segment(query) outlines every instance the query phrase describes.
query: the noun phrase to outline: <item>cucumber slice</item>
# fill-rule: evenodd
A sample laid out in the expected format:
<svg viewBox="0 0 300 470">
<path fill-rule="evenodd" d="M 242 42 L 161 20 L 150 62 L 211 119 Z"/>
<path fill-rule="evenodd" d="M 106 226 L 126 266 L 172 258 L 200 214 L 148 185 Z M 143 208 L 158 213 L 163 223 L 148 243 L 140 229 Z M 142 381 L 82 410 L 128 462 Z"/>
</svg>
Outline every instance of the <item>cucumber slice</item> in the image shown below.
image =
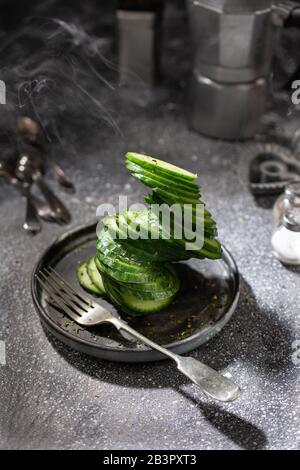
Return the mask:
<svg viewBox="0 0 300 470">
<path fill-rule="evenodd" d="M 140 272 L 134 272 L 127 270 L 127 272 L 125 267 L 121 268 L 118 266 L 120 266 L 116 260 L 108 260 L 103 258 L 99 252 L 96 258 L 96 264 L 101 273 L 104 273 L 116 280 L 122 282 L 130 282 L 134 284 L 138 284 L 151 281 L 155 279 L 161 272 L 158 270 L 145 271 L 141 270 Z"/>
<path fill-rule="evenodd" d="M 143 284 L 139 285 L 139 289 L 131 287 L 131 284 L 122 285 L 122 283 L 118 283 L 117 287 L 120 295 L 125 295 L 129 293 L 136 298 L 142 300 L 160 300 L 168 298 L 176 294 L 179 288 L 175 288 L 161 291 L 151 291 L 143 289 L 144 285 Z"/>
<path fill-rule="evenodd" d="M 142 271 L 149 271 L 149 269 L 153 269 L 153 264 L 147 260 L 146 261 L 136 256 L 136 254 L 124 249 L 119 243 L 111 238 L 111 242 L 106 244 L 103 236 L 101 239 L 98 239 L 97 246 L 97 251 L 103 262 L 109 266 L 121 270 L 132 272 L 138 274 Z M 109 230 L 106 239 L 110 238 Z"/>
<path fill-rule="evenodd" d="M 128 304 L 132 310 L 141 314 L 152 313 L 160 311 L 170 305 L 173 300 L 173 297 L 170 298 L 162 300 L 154 300 L 142 301 L 138 299 L 134 298 L 129 298 L 127 299 L 125 298 L 124 302 L 127 302 L 127 306 Z"/>
<path fill-rule="evenodd" d="M 106 291 L 113 302 L 114 303 L 124 309 L 129 313 L 133 312 L 142 313 L 152 313 L 160 310 L 168 306 L 172 301 L 175 295 L 161 299 L 152 300 L 146 299 L 137 298 L 132 291 L 128 290 L 124 292 L 120 293 L 118 285 L 114 283 L 110 278 L 104 277 L 104 284 Z"/>
<path fill-rule="evenodd" d="M 139 223 L 141 227 L 144 226 L 146 231 L 149 225 L 148 223 L 148 219 L 151 218 L 151 210 L 146 212 L 141 213 L 136 217 L 134 212 L 127 212 L 122 215 L 126 222 L 130 223 L 134 218 Z M 220 255 L 221 251 L 221 246 L 219 242 L 214 239 L 208 238 L 204 236 L 203 243 L 203 249 L 208 252 L 217 253 Z M 183 238 L 179 240 L 171 238 L 170 240 L 165 240 L 171 243 L 176 242 L 177 245 L 181 245 L 185 249 L 186 242 L 192 241 L 194 236 L 193 232 L 185 230 L 185 235 L 189 235 L 189 239 Z M 160 238 L 165 239 L 162 238 L 164 233 L 164 228 L 159 229 Z M 197 252 L 201 252 L 201 250 L 197 250 Z M 150 219 L 153 220 L 158 220 L 156 219 Z M 171 233 L 174 227 L 174 224 Z M 150 239 L 150 232 L 149 237 Z"/>
<path fill-rule="evenodd" d="M 129 296 L 133 299 L 143 302 L 152 301 L 164 301 L 167 299 L 173 298 L 175 294 L 166 295 L 166 293 L 160 292 L 162 293 L 156 292 L 143 292 L 138 290 L 134 290 L 129 288 L 128 289 L 124 289 L 121 293 L 122 298 L 126 297 L 129 298 Z M 130 304 L 126 306 L 130 307 Z"/>
<path fill-rule="evenodd" d="M 170 183 L 169 185 L 163 184 L 159 181 L 155 179 L 151 178 L 148 177 L 141 174 L 133 173 L 133 177 L 134 176 L 138 179 L 144 184 L 155 192 L 159 189 L 162 190 L 169 192 L 175 196 L 185 198 L 196 198 L 197 202 L 199 199 L 199 193 L 192 192 L 186 191 L 188 190 L 183 190 L 178 187 L 172 186 Z"/>
<path fill-rule="evenodd" d="M 198 204 L 203 204 L 203 203 L 200 199 L 195 197 L 191 198 L 187 196 L 182 196 L 178 194 L 165 190 L 158 188 L 155 191 L 161 199 L 171 205 L 175 203 L 183 205 L 184 204 L 191 204 L 196 206 Z"/>
<path fill-rule="evenodd" d="M 179 261 L 189 259 L 191 255 L 180 247 L 170 243 L 170 241 L 164 240 L 127 240 L 124 244 L 125 249 L 135 249 L 136 252 L 140 253 L 141 257 L 146 259 L 150 259 L 154 262 L 164 262 Z"/>
<path fill-rule="evenodd" d="M 174 176 L 166 178 L 167 177 L 162 176 L 151 170 L 147 170 L 138 165 L 131 162 L 127 161 L 126 166 L 131 172 L 134 176 L 138 178 L 138 175 L 155 180 L 156 182 L 168 187 L 176 189 L 177 188 L 182 191 L 186 191 L 195 194 L 199 195 L 199 186 L 195 183 L 181 180 L 174 177 Z"/>
<path fill-rule="evenodd" d="M 115 267 L 107 265 L 99 255 L 94 259 L 98 270 L 102 273 L 110 277 L 121 284 L 135 289 L 139 289 L 140 291 L 158 293 L 172 291 L 176 288 L 178 281 L 177 275 L 172 270 L 170 266 L 161 266 L 153 265 L 152 270 L 146 273 L 142 271 L 138 275 L 128 271 L 117 269 Z"/>
<path fill-rule="evenodd" d="M 129 250 L 133 250 L 140 255 L 141 259 L 150 260 L 153 262 L 165 262 L 185 260 L 190 258 L 190 253 L 188 253 L 180 247 L 175 246 L 168 241 L 158 240 L 129 240 L 122 240 L 122 245 L 123 243 L 125 249 Z"/>
<path fill-rule="evenodd" d="M 76 274 L 79 284 L 86 290 L 91 293 L 99 295 L 102 295 L 102 290 L 101 292 L 98 288 L 92 281 L 88 274 L 87 269 L 87 263 L 83 263 L 78 266 L 76 270 Z"/>
<path fill-rule="evenodd" d="M 96 265 L 101 274 L 103 273 L 119 282 L 140 284 L 153 281 L 160 271 L 153 270 L 149 272 L 134 273 L 118 269 L 111 267 L 104 263 L 103 258 L 98 254 L 95 259 Z"/>
<path fill-rule="evenodd" d="M 212 251 L 208 248 L 204 247 L 200 249 L 196 250 L 188 250 L 187 253 L 189 253 L 189 258 L 193 257 L 193 258 L 197 257 L 201 258 L 216 259 L 220 259 L 222 255 L 222 250 L 221 246 L 218 241 L 217 243 L 218 243 L 220 247 L 218 250 Z M 174 244 L 176 245 L 176 244 L 183 249 L 185 249 L 185 245 L 186 243 L 190 243 L 190 241 L 186 240 L 174 240 Z"/>
<path fill-rule="evenodd" d="M 125 240 L 119 240 L 127 245 L 131 245 L 135 250 L 140 249 L 144 249 L 144 252 L 151 250 L 148 254 L 148 257 L 150 253 L 154 258 L 153 259 L 169 261 L 177 261 L 190 258 L 191 256 L 201 258 L 206 257 L 212 259 L 218 259 L 221 255 L 221 247 L 218 241 L 205 236 L 203 249 L 186 251 L 186 242 L 190 243 L 192 240 L 183 239 L 179 240 L 163 238 L 161 228 L 160 230 L 160 239 L 156 240 L 146 239 L 140 239 L 134 240 L 130 237 Z M 121 272 L 116 272 L 112 277 L 120 281 L 135 282 L 135 280 L 132 276 L 132 281 Z M 118 216 L 122 221 L 123 227 L 126 227 L 126 218 L 129 218 L 127 222 L 130 222 L 130 215 L 134 217 L 133 213 L 128 212 Z M 115 218 L 110 220 L 110 225 L 116 232 L 118 229 L 118 224 Z M 147 212 L 140 214 L 139 219 L 138 218 L 141 227 L 144 223 L 144 218 L 148 217 Z M 127 226 L 129 236 L 134 233 L 133 229 Z M 148 280 L 145 276 L 140 282 L 147 282 Z M 169 255 L 165 256 L 165 251 L 168 251 Z M 143 258 L 147 258 L 147 254 L 145 253 Z M 106 272 L 110 275 L 113 273 Z M 162 245 L 158 245 L 160 241 Z M 145 228 L 146 233 L 147 228 Z"/>
<path fill-rule="evenodd" d="M 119 289 L 121 293 L 126 294 L 128 290 L 134 296 L 142 300 L 157 300 L 161 299 L 168 298 L 175 295 L 179 289 L 179 280 L 176 271 L 170 266 L 169 268 L 165 268 L 165 274 L 167 269 L 169 275 L 163 279 L 158 279 L 151 283 L 147 283 L 139 285 L 138 286 L 134 284 L 119 285 Z"/>
<path fill-rule="evenodd" d="M 100 253 L 106 258 L 115 258 L 122 261 L 126 263 L 127 267 L 130 267 L 130 270 L 135 270 L 149 266 L 153 266 L 151 262 L 147 260 L 141 259 L 136 254 L 134 250 L 126 250 L 119 240 L 115 240 L 111 235 L 108 227 L 112 226 L 117 230 L 115 219 L 107 222 L 108 224 L 101 233 L 101 235 L 96 244 L 97 250 Z"/>
<path fill-rule="evenodd" d="M 143 168 L 153 170 L 153 171 L 166 177 L 173 175 L 183 180 L 188 181 L 194 181 L 197 177 L 197 175 L 190 172 L 174 165 L 158 159 L 148 156 L 141 154 L 131 152 L 127 152 L 125 157 L 128 160 L 139 165 Z"/>
<path fill-rule="evenodd" d="M 147 172 L 148 171 L 152 173 L 152 179 L 155 175 L 156 178 L 162 178 L 165 180 L 169 180 L 173 185 L 177 185 L 177 184 L 186 188 L 193 192 L 197 192 L 198 193 L 200 189 L 199 185 L 196 182 L 192 181 L 184 180 L 180 177 L 173 175 L 167 175 L 163 173 L 163 175 L 158 169 L 156 170 L 149 170 L 148 168 Z M 143 174 L 146 170 L 147 169 L 142 168 L 141 167 Z"/>
<path fill-rule="evenodd" d="M 105 294 L 105 291 L 102 278 L 96 266 L 94 257 L 92 257 L 87 261 L 86 266 L 88 275 L 90 278 L 92 282 L 98 289 L 102 294 L 102 295 Z"/>
<path fill-rule="evenodd" d="M 155 192 L 144 197 L 145 202 L 146 202 L 151 205 L 152 204 L 161 204 L 166 203 L 170 205 L 171 205 L 175 202 L 171 198 L 167 199 L 166 200 L 166 196 L 164 200 L 157 194 Z M 215 221 L 211 218 L 211 214 L 205 207 L 204 209 L 204 213 L 205 223 L 210 223 L 215 226 Z M 193 207 L 193 215 L 196 216 L 201 216 L 203 215 L 203 211 L 199 211 L 198 207 Z M 197 201 L 198 204 L 201 201 Z"/>
</svg>

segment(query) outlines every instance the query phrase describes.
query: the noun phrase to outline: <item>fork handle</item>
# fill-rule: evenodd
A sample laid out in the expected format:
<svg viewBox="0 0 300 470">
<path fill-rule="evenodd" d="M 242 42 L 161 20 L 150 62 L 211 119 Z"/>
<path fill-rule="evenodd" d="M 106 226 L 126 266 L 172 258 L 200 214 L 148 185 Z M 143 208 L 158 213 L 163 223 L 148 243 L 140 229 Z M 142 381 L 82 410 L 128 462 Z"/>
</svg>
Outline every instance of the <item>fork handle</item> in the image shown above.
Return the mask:
<svg viewBox="0 0 300 470">
<path fill-rule="evenodd" d="M 117 318 L 114 318 L 109 321 L 119 330 L 124 330 L 139 341 L 147 345 L 151 348 L 172 359 L 177 364 L 177 369 L 195 383 L 208 397 L 224 402 L 235 400 L 239 395 L 239 389 L 237 385 L 229 379 L 216 371 L 210 367 L 191 357 L 180 356 L 152 341 L 132 328 L 125 322 Z"/>
<path fill-rule="evenodd" d="M 139 332 L 132 328 L 125 322 L 119 319 L 114 317 L 112 321 L 115 327 L 119 330 L 123 330 L 130 334 L 132 336 L 139 341 L 145 344 L 151 348 L 170 358 L 176 362 L 176 364 L 178 364 L 179 356 L 171 351 L 163 347 L 141 334 Z"/>
</svg>

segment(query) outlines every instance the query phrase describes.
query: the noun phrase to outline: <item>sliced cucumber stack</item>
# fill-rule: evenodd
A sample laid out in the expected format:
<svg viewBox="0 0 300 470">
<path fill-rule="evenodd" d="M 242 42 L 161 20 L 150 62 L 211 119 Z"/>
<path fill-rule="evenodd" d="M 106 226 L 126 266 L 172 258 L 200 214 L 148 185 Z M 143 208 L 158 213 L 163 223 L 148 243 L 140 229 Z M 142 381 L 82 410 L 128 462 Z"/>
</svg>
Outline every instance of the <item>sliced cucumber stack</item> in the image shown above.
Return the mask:
<svg viewBox="0 0 300 470">
<path fill-rule="evenodd" d="M 126 211 L 105 219 L 103 228 L 97 241 L 97 255 L 78 267 L 77 276 L 81 286 L 90 292 L 100 295 L 107 295 L 113 303 L 129 313 L 147 314 L 161 310 L 171 303 L 179 289 L 179 280 L 172 262 L 188 259 L 192 257 L 216 259 L 221 258 L 221 244 L 216 240 L 217 230 L 215 222 L 202 201 L 199 187 L 196 182 L 197 175 L 161 160 L 129 151 L 126 155 L 126 165 L 130 172 L 153 192 L 144 198 L 152 206 L 146 211 Z M 191 226 L 181 233 L 182 224 L 174 215 L 170 215 L 170 224 L 166 228 L 161 214 L 157 213 L 153 204 L 166 205 L 180 204 L 181 216 L 186 217 L 184 205 L 188 203 L 191 210 Z M 187 243 L 193 242 L 193 237 L 201 243 L 192 251 L 187 250 Z M 195 238 L 195 230 L 200 231 Z"/>
</svg>

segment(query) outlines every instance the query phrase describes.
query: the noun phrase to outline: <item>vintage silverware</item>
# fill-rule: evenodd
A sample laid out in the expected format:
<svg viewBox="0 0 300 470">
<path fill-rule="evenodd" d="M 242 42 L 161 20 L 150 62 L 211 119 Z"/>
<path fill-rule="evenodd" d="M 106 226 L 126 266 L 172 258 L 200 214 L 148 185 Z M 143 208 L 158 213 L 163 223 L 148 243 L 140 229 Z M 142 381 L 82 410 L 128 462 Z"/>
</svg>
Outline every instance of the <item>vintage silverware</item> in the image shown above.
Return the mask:
<svg viewBox="0 0 300 470">
<path fill-rule="evenodd" d="M 36 122 L 27 116 L 23 116 L 18 118 L 17 123 L 17 132 L 19 139 L 19 146 L 23 151 L 24 144 L 28 154 L 28 146 L 30 146 L 36 149 L 41 146 L 42 138 L 42 134 L 41 129 L 37 122 Z M 65 173 L 58 163 L 54 162 L 51 165 L 53 173 L 56 178 L 58 182 L 62 187 L 70 192 L 75 192 L 75 188 L 73 184 L 70 180 L 65 174 Z M 38 159 L 40 169 L 43 170 L 43 164 L 40 151 L 38 155 L 36 151 L 33 153 L 29 152 L 31 158 Z"/>
<path fill-rule="evenodd" d="M 41 172 L 41 162 L 38 161 L 38 159 L 33 159 L 26 154 L 21 154 L 16 164 L 15 173 L 20 180 L 24 182 L 35 182 L 38 186 L 49 205 L 50 208 L 57 222 L 64 223 L 69 223 L 71 219 L 70 213 L 62 202 L 52 191 L 48 186 L 45 181 Z"/>
<path fill-rule="evenodd" d="M 41 228 L 41 224 L 39 219 L 38 212 L 36 207 L 35 202 L 30 190 L 31 186 L 31 183 L 20 183 L 13 173 L 11 164 L 8 162 L 0 162 L 0 175 L 5 177 L 9 183 L 17 187 L 21 190 L 22 195 L 26 198 L 26 211 L 25 220 L 23 224 L 23 228 L 27 231 L 33 234 L 40 232 Z"/>
<path fill-rule="evenodd" d="M 100 305 L 93 301 L 83 293 L 75 290 L 57 271 L 50 267 L 39 271 L 36 275 L 37 280 L 43 287 L 49 296 L 48 301 L 60 309 L 73 320 L 79 324 L 88 327 L 105 323 L 109 323 L 119 330 L 122 330 L 130 334 L 134 338 L 171 359 L 176 363 L 178 370 L 188 377 L 192 381 L 209 397 L 221 401 L 226 402 L 234 400 L 238 398 L 240 394 L 240 388 L 229 379 L 223 376 L 213 369 L 191 357 L 185 357 L 178 355 L 154 342 L 141 334 L 132 328 L 125 322 Z"/>
<path fill-rule="evenodd" d="M 51 210 L 48 204 L 38 198 L 30 192 L 30 196 L 33 203 L 37 210 L 39 217 L 44 220 L 50 222 L 56 222 L 56 219 Z M 10 184 L 14 186 L 23 193 L 24 186 L 26 183 L 21 182 L 13 173 L 13 168 L 6 162 L 0 162 L 0 176 L 4 176 L 8 182 Z"/>
</svg>

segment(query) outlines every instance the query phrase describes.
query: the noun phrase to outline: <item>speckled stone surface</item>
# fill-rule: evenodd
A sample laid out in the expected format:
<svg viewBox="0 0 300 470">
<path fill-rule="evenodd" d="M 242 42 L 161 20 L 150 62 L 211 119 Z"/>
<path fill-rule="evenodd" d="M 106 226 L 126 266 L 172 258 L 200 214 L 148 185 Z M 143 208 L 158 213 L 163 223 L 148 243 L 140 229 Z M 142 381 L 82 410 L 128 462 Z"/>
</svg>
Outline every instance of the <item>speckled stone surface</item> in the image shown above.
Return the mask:
<svg viewBox="0 0 300 470">
<path fill-rule="evenodd" d="M 194 357 L 233 377 L 243 390 L 240 399 L 230 404 L 218 404 L 208 400 L 168 362 L 139 365 L 118 364 L 99 361 L 70 350 L 44 331 L 34 308 L 30 292 L 31 270 L 42 252 L 67 227 L 45 224 L 42 232 L 33 238 L 21 231 L 25 204 L 16 191 L 0 181 L 0 257 L 0 339 L 6 343 L 6 365 L 0 365 L 0 444 L 0 448 L 124 449 L 300 449 L 300 366 L 292 362 L 293 342 L 300 339 L 300 272 L 284 267 L 272 256 L 270 242 L 272 227 L 272 212 L 256 201 L 247 189 L 247 170 L 250 144 L 232 144 L 208 139 L 189 130 L 184 115 L 184 91 L 165 82 L 154 94 L 144 90 L 134 93 L 124 90 L 113 98 L 118 105 L 117 121 L 121 136 L 105 125 L 87 145 L 76 146 L 78 137 L 75 133 L 69 138 L 78 150 L 61 162 L 76 184 L 76 195 L 65 195 L 51 179 L 52 186 L 65 200 L 73 215 L 72 227 L 92 220 L 98 203 L 116 201 L 119 194 L 128 194 L 132 202 L 138 201 L 144 190 L 141 184 L 131 178 L 122 163 L 122 155 L 129 149 L 153 154 L 197 172 L 204 196 L 218 223 L 221 241 L 230 249 L 238 264 L 241 275 L 241 300 L 233 318 L 221 333 L 207 344 L 192 353 Z M 169 76 L 177 60 L 170 58 Z M 169 44 L 170 51 L 177 48 L 176 39 Z"/>
</svg>

